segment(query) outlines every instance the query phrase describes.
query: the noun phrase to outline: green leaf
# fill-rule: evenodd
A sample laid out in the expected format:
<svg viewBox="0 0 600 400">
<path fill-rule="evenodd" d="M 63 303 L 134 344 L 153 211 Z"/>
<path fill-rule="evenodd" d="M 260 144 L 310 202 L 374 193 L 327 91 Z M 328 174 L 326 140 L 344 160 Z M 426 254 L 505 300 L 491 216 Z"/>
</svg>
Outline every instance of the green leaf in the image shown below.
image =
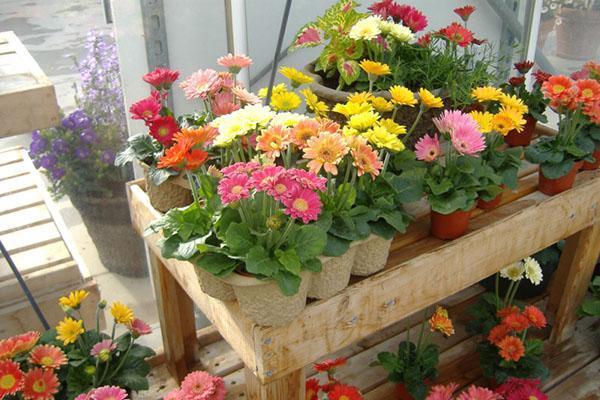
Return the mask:
<svg viewBox="0 0 600 400">
<path fill-rule="evenodd" d="M 405 232 L 409 222 L 406 214 L 399 210 L 394 210 L 394 211 L 383 213 L 381 216 L 384 220 L 394 228 L 397 232 L 401 233 Z"/>
<path fill-rule="evenodd" d="M 124 370 L 116 377 L 116 381 L 119 386 L 127 388 L 134 391 L 140 391 L 149 389 L 149 385 L 148 381 L 145 376 L 141 376 L 134 371 L 128 370 Z"/>
<path fill-rule="evenodd" d="M 294 248 L 290 248 L 284 251 L 278 249 L 275 251 L 275 255 L 279 261 L 285 268 L 289 272 L 295 275 L 300 275 L 302 264 L 299 256 Z"/>
<path fill-rule="evenodd" d="M 161 168 L 161 169 L 151 166 L 148 170 L 148 176 L 152 183 L 156 185 L 160 185 L 166 181 L 169 177 L 177 175 L 177 172 L 172 170 L 166 169 Z"/>
<path fill-rule="evenodd" d="M 453 189 L 454 185 L 451 180 L 447 178 L 443 178 L 441 182 L 436 182 L 434 177 L 430 176 L 425 177 L 425 182 L 429 189 L 432 194 L 438 196 L 444 194 Z"/>
<path fill-rule="evenodd" d="M 285 296 L 291 296 L 297 293 L 299 289 L 301 282 L 301 277 L 290 273 L 284 270 L 278 270 L 273 277 L 276 281 L 280 289 Z"/>
<path fill-rule="evenodd" d="M 149 357 L 153 357 L 156 353 L 152 349 L 148 347 L 135 344 L 134 344 L 130 350 L 128 356 L 128 357 L 140 359 L 145 359 Z"/>
<path fill-rule="evenodd" d="M 255 245 L 255 238 L 250 231 L 250 229 L 247 224 L 244 224 L 233 222 L 229 226 L 225 234 L 225 242 L 226 244 L 234 255 L 244 255 L 248 253 L 249 249 Z"/>
<path fill-rule="evenodd" d="M 300 259 L 303 262 L 309 259 L 317 257 L 323 253 L 327 243 L 327 233 L 319 227 L 315 225 L 302 225 L 297 231 L 290 246 L 294 248 Z"/>
<path fill-rule="evenodd" d="M 465 211 L 469 209 L 474 205 L 475 197 L 473 196 L 468 196 L 464 190 L 455 190 L 448 196 L 439 196 L 429 195 L 428 200 L 432 210 L 446 215 L 458 210 L 462 210 Z"/>
<path fill-rule="evenodd" d="M 581 308 L 583 313 L 585 313 L 585 315 L 599 317 L 600 315 L 600 299 L 589 299 L 584 301 Z"/>
<path fill-rule="evenodd" d="M 341 256 L 349 249 L 350 241 L 338 237 L 328 233 L 327 236 L 327 243 L 323 253 L 324 256 L 333 257 Z"/>
<path fill-rule="evenodd" d="M 303 266 L 305 270 L 308 270 L 314 272 L 321 272 L 322 270 L 322 264 L 321 260 L 317 258 L 312 258 L 314 259 L 310 259 L 303 262 Z"/>
<path fill-rule="evenodd" d="M 391 225 L 381 218 L 380 220 L 370 222 L 369 224 L 372 233 L 385 239 L 392 239 L 396 234 L 397 230 Z"/>
<path fill-rule="evenodd" d="M 205 253 L 200 255 L 200 256 L 193 260 L 194 264 L 212 274 L 218 276 L 224 276 L 232 272 L 239 263 L 239 261 L 231 258 L 223 254 L 215 253 Z"/>
<path fill-rule="evenodd" d="M 378 354 L 377 355 L 377 359 L 380 365 L 389 373 L 396 371 L 398 368 L 398 364 L 399 360 L 395 354 L 388 352 L 383 352 Z"/>
<path fill-rule="evenodd" d="M 248 252 L 246 258 L 246 270 L 250 273 L 257 275 L 260 275 L 268 277 L 273 277 L 281 268 L 280 263 L 272 258 L 269 254 L 266 249 L 259 245 L 258 245 L 251 248 Z"/>
<path fill-rule="evenodd" d="M 558 163 L 545 163 L 541 164 L 541 171 L 546 178 L 552 179 L 556 179 L 565 176 L 572 168 L 574 164 L 574 159 L 567 159 Z"/>
<path fill-rule="evenodd" d="M 337 64 L 337 68 L 341 78 L 346 85 L 350 85 L 356 81 L 360 75 L 361 69 L 359 65 L 356 61 L 350 60 L 344 60 L 340 59 Z"/>
<path fill-rule="evenodd" d="M 357 196 L 356 188 L 348 183 L 344 183 L 339 185 L 335 194 L 334 203 L 343 209 L 347 209 L 351 208 L 354 204 L 356 200 L 356 194 Z"/>
</svg>

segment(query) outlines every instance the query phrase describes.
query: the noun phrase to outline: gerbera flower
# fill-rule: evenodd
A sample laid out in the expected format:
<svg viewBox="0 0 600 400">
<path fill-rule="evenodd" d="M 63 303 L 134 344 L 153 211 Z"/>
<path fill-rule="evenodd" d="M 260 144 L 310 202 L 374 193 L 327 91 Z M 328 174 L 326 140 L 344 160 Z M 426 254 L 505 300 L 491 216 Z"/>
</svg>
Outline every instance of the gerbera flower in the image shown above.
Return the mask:
<svg viewBox="0 0 600 400">
<path fill-rule="evenodd" d="M 16 344 L 12 337 L 6 339 L 0 340 L 0 361 L 3 360 L 12 358 L 16 353 L 15 352 L 15 344 Z"/>
<path fill-rule="evenodd" d="M 156 68 L 155 70 L 144 75 L 142 79 L 153 86 L 158 90 L 170 90 L 172 83 L 176 81 L 179 77 L 179 72 L 177 71 L 166 68 Z"/>
<path fill-rule="evenodd" d="M 387 75 L 391 73 L 390 69 L 388 65 L 378 62 L 365 59 L 360 62 L 360 67 L 368 74 L 374 76 L 378 76 Z"/>
<path fill-rule="evenodd" d="M 384 126 L 377 124 L 372 128 L 362 134 L 369 142 L 374 145 L 378 148 L 385 148 L 395 152 L 403 151 L 405 147 L 402 141 L 395 135 L 389 132 Z"/>
<path fill-rule="evenodd" d="M 229 91 L 222 91 L 217 93 L 210 98 L 210 108 L 213 114 L 217 117 L 230 114 L 235 111 L 241 108 L 240 104 L 235 103 L 233 93 Z"/>
<path fill-rule="evenodd" d="M 499 103 L 506 108 L 509 108 L 518 112 L 519 113 L 524 114 L 528 112 L 528 108 L 521 99 L 514 95 L 509 95 L 502 93 L 499 99 Z"/>
<path fill-rule="evenodd" d="M 458 389 L 459 385 L 455 383 L 451 383 L 447 385 L 436 385 L 431 388 L 429 393 L 425 400 L 452 400 L 452 397 L 455 391 Z"/>
<path fill-rule="evenodd" d="M 443 102 L 441 98 L 434 95 L 428 90 L 424 88 L 419 88 L 419 97 L 421 104 L 427 108 L 431 109 L 438 108 L 443 108 Z"/>
<path fill-rule="evenodd" d="M 523 278 L 524 268 L 522 261 L 518 261 L 500 270 L 500 275 L 504 278 L 509 279 L 515 282 L 520 280 Z"/>
<path fill-rule="evenodd" d="M 423 35 L 417 39 L 417 45 L 423 47 L 428 47 L 431 43 L 431 34 L 429 33 Z"/>
<path fill-rule="evenodd" d="M 273 126 L 268 129 L 263 131 L 257 138 L 256 148 L 264 153 L 269 159 L 273 160 L 281 155 L 281 152 L 288 148 L 289 142 L 287 129 L 285 129 L 280 126 Z"/>
<path fill-rule="evenodd" d="M 375 97 L 371 102 L 372 105 L 376 111 L 381 112 L 389 112 L 393 110 L 394 108 L 394 104 L 381 97 Z"/>
<path fill-rule="evenodd" d="M 91 395 L 91 400 L 127 400 L 128 396 L 127 392 L 123 389 L 119 387 L 115 386 L 103 386 L 95 389 Z"/>
<path fill-rule="evenodd" d="M 372 94 L 368 92 L 364 91 L 362 92 L 355 92 L 351 94 L 347 97 L 347 102 L 360 104 L 370 102 L 374 98 L 373 94 Z"/>
<path fill-rule="evenodd" d="M 535 328 L 541 329 L 545 327 L 547 323 L 546 317 L 544 315 L 538 308 L 532 305 L 529 305 L 524 308 L 523 314 Z"/>
<path fill-rule="evenodd" d="M 489 86 L 484 86 L 475 88 L 471 92 L 471 96 L 479 102 L 494 101 L 499 100 L 503 93 L 500 89 L 495 87 Z"/>
<path fill-rule="evenodd" d="M 24 398 L 27 400 L 54 400 L 54 394 L 58 393 L 59 381 L 53 370 L 38 368 L 33 368 L 26 373 L 24 377 L 22 393 Z"/>
<path fill-rule="evenodd" d="M 475 121 L 479 127 L 480 133 L 488 133 L 492 131 L 493 127 L 493 119 L 494 115 L 489 112 L 471 111 L 469 114 Z"/>
<path fill-rule="evenodd" d="M 449 317 L 446 309 L 440 306 L 438 306 L 429 321 L 430 328 L 432 332 L 437 331 L 448 337 L 454 334 L 454 330 L 452 322 Z"/>
<path fill-rule="evenodd" d="M 236 55 L 230 53 L 225 56 L 219 57 L 216 62 L 221 66 L 227 68 L 233 74 L 237 74 L 243 68 L 249 67 L 252 63 L 252 59 L 247 56 L 242 54 Z"/>
<path fill-rule="evenodd" d="M 288 177 L 296 182 L 301 186 L 308 189 L 313 190 L 325 191 L 326 189 L 327 179 L 323 177 L 320 177 L 310 172 L 300 169 L 292 168 L 287 170 L 287 177 Z"/>
<path fill-rule="evenodd" d="M 408 43 L 414 40 L 415 36 L 410 28 L 401 24 L 397 24 L 385 22 L 383 22 L 387 24 L 387 32 L 391 37 L 400 42 Z"/>
<path fill-rule="evenodd" d="M 100 342 L 96 343 L 92 348 L 90 352 L 90 355 L 98 358 L 100 361 L 105 362 L 109 360 L 111 353 L 117 349 L 117 344 L 110 339 L 105 339 Z"/>
<path fill-rule="evenodd" d="M 547 396 L 539 390 L 540 380 L 536 379 L 528 379 L 509 377 L 504 383 L 495 389 L 496 393 L 504 397 L 504 400 L 547 400 Z"/>
<path fill-rule="evenodd" d="M 590 121 L 591 122 L 597 125 L 600 125 L 600 101 L 595 101 L 597 102 L 590 103 L 585 105 L 583 111 L 584 114 L 589 117 Z"/>
<path fill-rule="evenodd" d="M 506 325 L 509 328 L 513 331 L 517 332 L 521 332 L 529 328 L 530 323 L 526 316 L 519 312 L 520 313 L 515 313 L 507 315 L 506 317 L 502 319 L 502 324 Z"/>
<path fill-rule="evenodd" d="M 181 131 L 176 134 L 174 138 L 175 142 L 188 139 L 195 145 L 203 145 L 207 143 L 212 141 L 218 133 L 217 129 L 209 125 L 207 125 L 197 128 L 188 127 L 186 128 L 182 128 Z"/>
<path fill-rule="evenodd" d="M 299 122 L 298 124 L 291 129 L 289 135 L 293 143 L 300 149 L 304 149 L 306 146 L 309 139 L 318 135 L 320 127 L 319 123 L 312 119 L 308 119 Z"/>
<path fill-rule="evenodd" d="M 244 105 L 249 104 L 256 104 L 260 103 L 260 98 L 255 94 L 248 91 L 244 88 L 239 86 L 235 86 L 230 90 L 237 100 Z"/>
<path fill-rule="evenodd" d="M 370 111 L 373 111 L 373 107 L 368 103 L 361 103 L 349 102 L 345 104 L 337 103 L 332 110 L 333 112 L 339 113 L 343 115 L 347 118 L 349 118 L 354 115 Z"/>
<path fill-rule="evenodd" d="M 499 354 L 504 360 L 508 362 L 513 361 L 517 362 L 524 356 L 525 352 L 525 348 L 523 342 L 517 337 L 508 335 L 499 342 L 497 346 L 500 349 Z"/>
<path fill-rule="evenodd" d="M 345 365 L 348 361 L 346 357 L 339 357 L 341 358 L 333 359 L 328 359 L 323 361 L 319 363 L 315 363 L 314 365 L 314 369 L 319 372 L 328 372 L 333 371 L 339 367 Z"/>
<path fill-rule="evenodd" d="M 574 82 L 568 77 L 563 75 L 556 75 L 549 78 L 542 85 L 542 90 L 545 96 L 551 100 L 561 105 L 566 105 L 571 99 L 571 94 L 570 90 L 573 86 Z"/>
<path fill-rule="evenodd" d="M 484 137 L 477 127 L 470 124 L 460 124 L 451 133 L 451 141 L 453 146 L 460 154 L 467 155 L 474 155 L 484 150 L 486 146 Z"/>
<path fill-rule="evenodd" d="M 426 16 L 420 11 L 414 7 L 409 5 L 395 5 L 397 6 L 390 10 L 392 16 L 396 22 L 399 20 L 401 21 L 403 25 L 408 27 L 415 33 L 420 31 L 426 28 L 428 23 Z"/>
<path fill-rule="evenodd" d="M 514 76 L 516 77 L 511 77 L 508 82 L 512 86 L 517 87 L 525 84 L 525 76 Z"/>
<path fill-rule="evenodd" d="M 49 345 L 41 345 L 36 347 L 30 352 L 29 357 L 29 362 L 32 364 L 41 366 L 43 368 L 57 369 L 66 364 L 68 361 L 64 352 L 59 348 L 55 346 Z"/>
<path fill-rule="evenodd" d="M 213 92 L 215 88 L 219 83 L 219 74 L 214 70 L 210 69 L 202 70 L 201 69 L 191 75 L 182 82 L 180 83 L 180 87 L 188 100 L 197 99 L 199 98 L 204 100 L 208 98 L 209 93 Z"/>
<path fill-rule="evenodd" d="M 356 137 L 357 145 L 352 146 L 351 153 L 353 160 L 353 164 L 357 169 L 358 176 L 361 176 L 366 173 L 370 174 L 373 180 L 378 176 L 384 164 L 378 159 L 378 155 L 371 146 L 367 144 L 365 139 L 360 140 L 359 137 Z"/>
<path fill-rule="evenodd" d="M 461 47 L 466 47 L 472 43 L 474 37 L 473 32 L 458 23 L 455 22 L 440 30 L 439 33 L 444 36 L 447 40 L 456 44 Z"/>
<path fill-rule="evenodd" d="M 297 109 L 300 105 L 302 101 L 300 97 L 296 93 L 287 91 L 281 91 L 283 92 L 273 93 L 271 100 L 271 105 L 274 110 L 281 111 L 289 111 Z"/>
<path fill-rule="evenodd" d="M 371 111 L 367 111 L 362 113 L 356 114 L 351 116 L 348 122 L 348 126 L 349 126 L 360 131 L 364 131 L 370 128 L 377 123 L 380 117 L 378 113 Z"/>
<path fill-rule="evenodd" d="M 433 136 L 426 135 L 421 138 L 415 145 L 415 150 L 417 159 L 424 161 L 431 162 L 435 161 L 439 157 L 441 153 L 441 149 L 439 139 L 437 134 Z"/>
<path fill-rule="evenodd" d="M 120 302 L 116 301 L 112 303 L 110 311 L 113 317 L 115 322 L 127 325 L 131 323 L 134 318 L 134 314 L 132 310 L 126 305 Z"/>
<path fill-rule="evenodd" d="M 350 30 L 348 35 L 351 39 L 356 40 L 362 40 L 369 41 L 376 38 L 377 36 L 381 34 L 380 25 L 380 21 L 382 20 L 379 16 L 373 15 L 362 19 L 358 21 L 354 24 Z"/>
<path fill-rule="evenodd" d="M 218 193 L 221 199 L 221 201 L 224 205 L 244 199 L 249 197 L 249 178 L 246 174 L 239 173 L 235 174 L 231 174 L 220 181 L 218 187 Z"/>
<path fill-rule="evenodd" d="M 336 384 L 328 394 L 328 400 L 362 400 L 363 398 L 359 390 L 355 387 L 342 384 Z"/>
<path fill-rule="evenodd" d="M 304 84 L 312 83 L 314 79 L 311 77 L 292 67 L 283 66 L 279 68 L 279 73 L 290 80 L 292 87 L 296 88 Z"/>
<path fill-rule="evenodd" d="M 379 120 L 377 124 L 381 127 L 387 130 L 390 134 L 394 135 L 398 136 L 396 135 L 406 134 L 406 126 L 397 124 L 394 120 L 393 120 L 389 118 L 387 119 L 383 119 Z"/>
<path fill-rule="evenodd" d="M 31 331 L 21 334 L 20 334 L 11 338 L 13 342 L 13 356 L 22 353 L 29 351 L 38 341 L 40 337 L 40 333 L 36 331 Z"/>
<path fill-rule="evenodd" d="M 306 400 L 318 400 L 318 394 L 320 390 L 320 385 L 318 380 L 314 378 L 310 378 L 312 379 L 307 379 L 305 383 Z"/>
<path fill-rule="evenodd" d="M 457 396 L 456 400 L 500 400 L 501 398 L 500 396 L 487 388 L 479 387 L 472 385 L 466 390 Z"/>
<path fill-rule="evenodd" d="M 504 136 L 508 134 L 510 131 L 514 131 L 521 132 L 524 128 L 526 121 L 523 117 L 523 114 L 516 110 L 509 107 L 505 107 L 503 106 L 498 113 L 493 116 L 492 121 L 492 129 L 497 132 Z"/>
<path fill-rule="evenodd" d="M 515 390 L 509 394 L 506 395 L 502 398 L 505 400 L 548 400 L 548 396 L 541 391 L 536 387 L 524 387 Z"/>
<path fill-rule="evenodd" d="M 89 293 L 84 290 L 76 290 L 69 293 L 68 297 L 59 297 L 59 305 L 64 308 L 78 309 L 83 301 L 88 297 Z"/>
<path fill-rule="evenodd" d="M 528 73 L 532 68 L 534 66 L 534 62 L 532 61 L 525 60 L 523 61 L 514 63 L 514 67 L 520 74 L 524 75 Z"/>
<path fill-rule="evenodd" d="M 284 83 L 279 83 L 281 84 L 274 85 L 272 89 L 272 93 L 274 94 L 279 92 L 286 91 L 288 90 L 287 85 Z M 267 94 L 268 89 L 269 88 L 266 87 L 259 89 L 258 93 L 257 93 L 259 98 L 265 98 Z"/>
<path fill-rule="evenodd" d="M 582 79 L 575 82 L 576 94 L 576 98 L 578 102 L 586 104 L 592 103 L 596 101 L 600 100 L 600 83 L 593 79 Z"/>
<path fill-rule="evenodd" d="M 302 150 L 304 151 L 303 158 L 310 160 L 307 165 L 310 171 L 316 174 L 323 168 L 327 172 L 336 175 L 338 171 L 337 166 L 343 157 L 348 153 L 349 149 L 342 136 L 338 134 L 334 134 L 329 132 L 320 132 L 318 136 L 309 139 L 306 147 Z"/>
<path fill-rule="evenodd" d="M 184 399 L 184 396 L 182 391 L 178 388 L 176 388 L 171 391 L 164 396 L 163 400 L 179 400 Z M 77 398 L 74 400 L 78 400 Z M 85 400 L 87 399 L 83 399 L 81 400 Z"/>
<path fill-rule="evenodd" d="M 309 189 L 302 188 L 298 186 L 291 191 L 288 196 L 285 197 L 281 200 L 286 207 L 284 213 L 296 219 L 301 219 L 306 224 L 312 221 L 316 221 L 321 211 L 322 204 L 319 195 Z"/>
<path fill-rule="evenodd" d="M 6 396 L 15 394 L 22 388 L 24 381 L 24 375 L 20 368 L 19 363 L 9 360 L 0 361 L 0 399 L 2 399 Z"/>
<path fill-rule="evenodd" d="M 455 8 L 453 11 L 465 22 L 467 22 L 470 16 L 475 10 L 476 8 L 472 5 L 466 5 L 466 6 Z"/>
<path fill-rule="evenodd" d="M 194 371 L 186 376 L 181 385 L 181 390 L 185 398 L 190 398 L 201 400 L 224 400 L 226 393 L 224 382 L 222 378 L 217 376 L 212 376 L 206 372 L 202 371 Z"/>
<path fill-rule="evenodd" d="M 407 88 L 403 86 L 396 85 L 389 88 L 389 92 L 392 98 L 392 101 L 399 105 L 403 105 L 407 106 L 414 107 L 418 102 L 414 95 L 412 91 Z"/>
<path fill-rule="evenodd" d="M 179 125 L 172 116 L 166 116 L 164 117 L 160 117 L 152 122 L 150 126 L 150 134 L 159 142 L 164 146 L 167 147 L 172 143 L 175 133 L 179 131 Z"/>
<path fill-rule="evenodd" d="M 242 162 L 238 162 L 226 167 L 222 168 L 221 172 L 225 177 L 229 177 L 236 174 L 249 174 L 260 168 L 262 166 L 257 162 L 252 161 L 246 163 Z"/>
<path fill-rule="evenodd" d="M 137 102 L 132 104 L 129 110 L 132 119 L 144 120 L 147 124 L 161 117 L 159 113 L 162 107 L 159 101 L 156 100 L 155 96 L 152 95 Z"/>
<path fill-rule="evenodd" d="M 531 257 L 527 257 L 527 258 L 523 260 L 523 264 L 526 278 L 533 284 L 537 286 L 541 283 L 543 276 L 542 270 L 537 260 Z"/>
<path fill-rule="evenodd" d="M 133 337 L 136 338 L 152 333 L 152 329 L 151 328 L 147 323 L 140 319 L 136 318 L 135 317 L 131 323 L 130 323 L 128 327 Z"/>
<path fill-rule="evenodd" d="M 83 322 L 82 320 L 76 320 L 70 317 L 66 317 L 56 326 L 57 334 L 56 339 L 63 341 L 65 346 L 76 341 L 79 336 L 84 333 Z"/>
<path fill-rule="evenodd" d="M 510 332 L 511 331 L 509 327 L 503 324 L 499 324 L 492 328 L 489 333 L 487 338 L 489 342 L 497 346 L 499 345 L 499 344 Z"/>
<path fill-rule="evenodd" d="M 548 73 L 538 69 L 538 70 L 532 73 L 532 76 L 536 79 L 536 83 L 540 85 L 541 85 L 549 79 L 552 75 Z"/>
<path fill-rule="evenodd" d="M 501 319 L 503 319 L 510 315 L 520 313 L 520 311 L 519 307 L 512 305 L 514 306 L 508 306 L 501 309 L 496 312 L 497 316 Z"/>
<path fill-rule="evenodd" d="M 177 170 L 194 170 L 203 165 L 208 157 L 208 153 L 198 148 L 194 148 L 199 137 L 187 136 L 184 134 L 179 136 L 176 144 L 165 150 L 165 151 L 158 163 L 158 168 L 169 168 Z M 207 133 L 211 131 L 203 131 Z"/>
<path fill-rule="evenodd" d="M 299 92 L 304 96 L 307 108 L 318 116 L 324 116 L 329 111 L 329 107 L 323 101 L 319 101 L 317 96 L 316 96 L 309 87 L 304 89 Z"/>
</svg>

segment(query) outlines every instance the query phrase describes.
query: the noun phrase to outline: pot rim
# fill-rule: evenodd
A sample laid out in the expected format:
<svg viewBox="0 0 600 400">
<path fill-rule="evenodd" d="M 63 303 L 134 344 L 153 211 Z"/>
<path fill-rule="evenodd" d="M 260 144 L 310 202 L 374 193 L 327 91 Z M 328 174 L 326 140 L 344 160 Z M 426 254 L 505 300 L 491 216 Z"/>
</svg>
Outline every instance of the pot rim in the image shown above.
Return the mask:
<svg viewBox="0 0 600 400">
<path fill-rule="evenodd" d="M 245 276 L 234 271 L 226 277 L 214 277 L 234 286 L 245 286 L 243 287 L 260 286 L 272 284 L 278 285 L 275 280 L 271 279 L 261 280 L 252 276 Z M 310 277 L 311 271 L 303 270 L 301 273 L 301 279 L 309 279 Z"/>
</svg>

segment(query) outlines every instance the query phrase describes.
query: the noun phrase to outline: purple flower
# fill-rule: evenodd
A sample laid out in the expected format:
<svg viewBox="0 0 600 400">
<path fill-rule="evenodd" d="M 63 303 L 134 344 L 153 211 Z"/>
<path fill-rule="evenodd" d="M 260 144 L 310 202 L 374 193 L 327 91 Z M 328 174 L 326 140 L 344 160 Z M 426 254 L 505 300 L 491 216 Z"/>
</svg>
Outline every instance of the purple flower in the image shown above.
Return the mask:
<svg viewBox="0 0 600 400">
<path fill-rule="evenodd" d="M 54 140 L 53 140 L 51 144 L 52 151 L 59 155 L 63 155 L 67 153 L 69 149 L 69 147 L 67 141 L 63 139 L 59 138 Z"/>
<path fill-rule="evenodd" d="M 115 153 L 111 150 L 105 150 L 101 155 L 101 157 L 100 157 L 103 162 L 109 165 L 111 165 L 114 163 L 115 159 Z"/>
<path fill-rule="evenodd" d="M 90 150 L 86 147 L 77 147 L 75 150 L 75 156 L 80 159 L 86 159 L 90 154 Z"/>
<path fill-rule="evenodd" d="M 34 130 L 32 133 L 32 140 L 34 141 L 38 140 L 42 138 L 40 131 L 41 130 Z"/>
<path fill-rule="evenodd" d="M 91 128 L 86 128 L 80 135 L 81 140 L 86 143 L 91 144 L 95 144 L 98 140 L 98 138 L 94 130 L 90 127 Z"/>
<path fill-rule="evenodd" d="M 68 117 L 66 117 L 62 119 L 61 124 L 65 129 L 74 130 L 75 126 L 75 122 L 70 118 Z"/>
<path fill-rule="evenodd" d="M 40 166 L 48 170 L 52 170 L 56 164 L 57 164 L 58 160 L 56 156 L 52 154 L 44 154 L 40 159 Z"/>
<path fill-rule="evenodd" d="M 39 137 L 39 138 L 33 140 L 30 145 L 30 155 L 34 156 L 34 157 L 40 154 L 45 151 L 46 151 L 48 145 L 48 141 L 44 138 L 43 137 Z"/>
<path fill-rule="evenodd" d="M 53 180 L 60 180 L 65 174 L 66 173 L 64 168 L 59 168 L 61 167 L 51 170 L 51 176 Z"/>
</svg>

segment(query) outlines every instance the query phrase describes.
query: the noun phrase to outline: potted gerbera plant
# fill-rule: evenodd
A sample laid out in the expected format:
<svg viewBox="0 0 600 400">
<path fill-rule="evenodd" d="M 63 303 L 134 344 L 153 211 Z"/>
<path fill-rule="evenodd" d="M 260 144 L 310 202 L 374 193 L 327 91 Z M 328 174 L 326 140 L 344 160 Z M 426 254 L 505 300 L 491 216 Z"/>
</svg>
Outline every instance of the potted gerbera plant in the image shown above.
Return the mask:
<svg viewBox="0 0 600 400">
<path fill-rule="evenodd" d="M 453 324 L 449 318 L 447 310 L 438 306 L 430 318 L 422 322 L 416 344 L 410 340 L 410 329 L 407 330 L 407 339 L 399 344 L 397 353 L 385 352 L 377 354 L 377 361 L 373 364 L 382 366 L 388 373 L 388 380 L 397 384 L 397 392 L 399 400 L 424 400 L 427 394 L 427 387 L 438 375 L 437 366 L 439 362 L 439 347 L 431 341 L 431 332 L 439 332 L 445 337 L 451 336 L 454 332 Z M 429 324 L 429 329 L 426 329 L 425 324 Z"/>
<path fill-rule="evenodd" d="M 334 400 L 340 400 L 344 399 L 351 400 L 362 400 L 363 397 L 358 388 L 343 383 L 335 376 L 340 367 L 346 365 L 347 359 L 343 357 L 336 359 L 330 359 L 314 364 L 313 368 L 320 373 L 325 373 L 327 376 L 327 382 L 322 384 L 318 378 L 313 378 L 307 379 L 305 384 L 306 396 L 306 400 L 317 400 L 321 399 Z"/>
<path fill-rule="evenodd" d="M 549 78 L 542 86 L 543 95 L 550 100 L 550 106 L 559 116 L 558 134 L 556 136 L 543 138 L 538 142 L 528 147 L 525 153 L 527 160 L 533 163 L 540 164 L 539 183 L 539 190 L 548 195 L 553 195 L 570 189 L 573 185 L 577 173 L 584 161 L 593 162 L 594 141 L 580 134 L 582 129 L 587 123 L 585 115 L 593 113 L 593 106 L 600 98 L 600 83 L 592 79 L 583 79 L 575 81 L 566 76 L 558 75 Z"/>
<path fill-rule="evenodd" d="M 600 100 L 595 101 L 595 102 L 587 104 L 584 109 L 584 115 L 587 120 L 587 124 L 582 129 L 581 134 L 594 144 L 594 152 L 592 155 L 595 160 L 594 162 L 584 161 L 581 170 L 592 170 L 600 168 Z M 593 79 L 600 82 L 600 64 L 590 61 L 586 63 L 581 70 L 571 75 L 571 78 L 576 80 L 583 79 Z"/>
</svg>

